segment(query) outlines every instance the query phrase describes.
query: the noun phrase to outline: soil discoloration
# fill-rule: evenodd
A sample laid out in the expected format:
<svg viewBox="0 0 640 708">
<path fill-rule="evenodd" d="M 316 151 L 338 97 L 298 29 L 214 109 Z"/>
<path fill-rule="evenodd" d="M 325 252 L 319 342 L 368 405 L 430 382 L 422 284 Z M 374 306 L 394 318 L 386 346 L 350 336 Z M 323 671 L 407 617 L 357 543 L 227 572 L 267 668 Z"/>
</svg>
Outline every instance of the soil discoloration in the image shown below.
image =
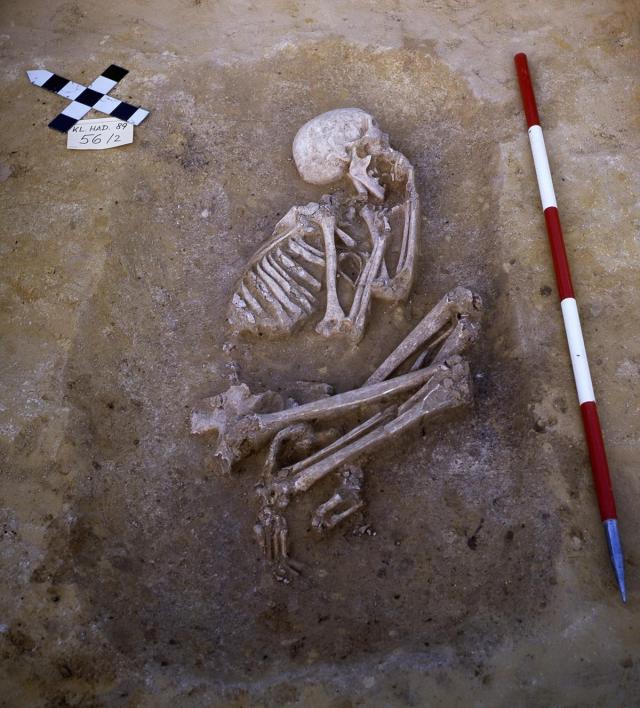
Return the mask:
<svg viewBox="0 0 640 708">
<path fill-rule="evenodd" d="M 117 228 L 95 293 L 85 312 L 66 366 L 71 420 L 68 432 L 76 473 L 70 490 L 73 512 L 68 551 L 82 600 L 111 644 L 136 665 L 157 661 L 235 681 L 249 681 L 293 670 L 305 675 L 313 664 L 339 665 L 400 651 L 412 655 L 454 644 L 458 651 L 487 651 L 506 633 L 520 632 L 516 621 L 537 612 L 548 591 L 554 552 L 559 552 L 557 525 L 542 519 L 542 465 L 521 444 L 530 433 L 525 365 L 505 358 L 512 324 L 500 292 L 500 262 L 489 212 L 468 210 L 469 184 L 478 203 L 495 201 L 493 186 L 483 175 L 498 158 L 490 133 L 490 115 L 443 65 L 410 51 L 374 53 L 332 41 L 284 51 L 266 62 L 221 71 L 218 84 L 192 116 L 214 170 L 206 177 L 222 184 L 231 216 L 228 224 L 213 210 L 205 228 L 196 228 L 198 189 L 180 193 L 178 186 L 198 158 L 187 154 L 195 139 L 186 135 L 178 158 L 159 152 L 162 175 L 152 186 L 168 215 L 180 214 L 175 230 L 159 219 L 153 203 L 140 204 L 135 238 Z M 189 437 L 186 416 L 202 395 L 220 391 L 228 379 L 230 365 L 256 389 L 267 385 L 284 390 L 297 379 L 327 381 L 340 390 L 358 385 L 444 291 L 461 281 L 481 291 L 487 303 L 486 333 L 473 356 L 477 402 L 473 411 L 406 435 L 367 464 L 367 513 L 319 542 L 308 529 L 310 511 L 329 490 L 323 483 L 292 512 L 294 552 L 304 563 L 303 575 L 288 586 L 275 583 L 252 541 L 258 460 L 247 460 L 231 480 L 210 469 L 207 444 Z M 242 261 L 267 235 L 275 213 L 290 202 L 316 198 L 319 191 L 299 181 L 289 161 L 291 137 L 304 119 L 331 106 L 365 104 L 416 164 L 426 218 L 421 224 L 421 255 L 414 292 L 408 305 L 376 308 L 367 334 L 358 347 L 320 340 L 310 325 L 283 342 L 242 339 L 225 355 L 225 305 Z M 341 79 L 316 95 L 311 80 L 319 65 Z M 501 540 L 507 527 L 529 520 L 506 554 Z M 522 396 L 512 397 L 508 380 L 522 380 Z M 375 526 L 375 536 L 353 534 L 365 522 Z M 225 100 L 227 112 L 211 117 L 207 109 Z M 223 136 L 211 145 L 205 136 L 214 131 Z M 474 533 L 481 517 L 483 542 Z"/>
</svg>

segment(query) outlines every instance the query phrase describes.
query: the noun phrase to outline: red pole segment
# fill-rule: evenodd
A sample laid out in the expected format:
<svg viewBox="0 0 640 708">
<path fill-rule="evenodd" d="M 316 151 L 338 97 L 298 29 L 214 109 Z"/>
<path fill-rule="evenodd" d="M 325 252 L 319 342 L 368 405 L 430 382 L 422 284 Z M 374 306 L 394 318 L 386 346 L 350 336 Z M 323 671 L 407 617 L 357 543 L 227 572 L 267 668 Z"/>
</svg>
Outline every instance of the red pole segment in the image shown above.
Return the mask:
<svg viewBox="0 0 640 708">
<path fill-rule="evenodd" d="M 563 235 L 557 207 L 549 206 L 544 210 L 544 214 L 558 290 L 559 297 L 561 301 L 567 297 L 574 298 L 574 293 L 570 270 L 565 248 Z"/>
<path fill-rule="evenodd" d="M 530 76 L 526 54 L 522 53 L 517 53 L 514 58 L 523 104 L 528 129 L 534 125 L 539 125 L 540 123 L 533 86 Z"/>
<path fill-rule="evenodd" d="M 617 514 L 607 460 L 596 403 L 592 402 L 585 402 L 580 407 L 591 462 L 601 518 L 603 521 L 617 518 Z"/>
</svg>

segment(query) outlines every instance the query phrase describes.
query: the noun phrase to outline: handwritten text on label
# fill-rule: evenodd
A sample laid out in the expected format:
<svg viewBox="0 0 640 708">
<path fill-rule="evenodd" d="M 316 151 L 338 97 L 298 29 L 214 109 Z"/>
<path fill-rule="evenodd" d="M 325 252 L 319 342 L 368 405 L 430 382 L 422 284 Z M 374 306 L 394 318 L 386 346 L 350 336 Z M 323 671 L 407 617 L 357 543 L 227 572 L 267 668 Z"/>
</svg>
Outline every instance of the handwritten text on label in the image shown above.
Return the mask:
<svg viewBox="0 0 640 708">
<path fill-rule="evenodd" d="M 133 125 L 124 121 L 113 118 L 79 120 L 67 133 L 67 149 L 81 149 L 98 150 L 125 145 L 133 142 Z"/>
</svg>

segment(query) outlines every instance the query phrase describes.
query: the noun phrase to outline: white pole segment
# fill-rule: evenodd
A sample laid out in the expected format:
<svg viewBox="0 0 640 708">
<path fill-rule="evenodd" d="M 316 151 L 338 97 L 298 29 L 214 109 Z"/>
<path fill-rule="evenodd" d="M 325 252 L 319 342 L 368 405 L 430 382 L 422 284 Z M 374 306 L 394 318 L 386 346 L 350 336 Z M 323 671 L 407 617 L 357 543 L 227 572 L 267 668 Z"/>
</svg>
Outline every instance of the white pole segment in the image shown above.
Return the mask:
<svg viewBox="0 0 640 708">
<path fill-rule="evenodd" d="M 528 131 L 535 168 L 542 204 L 543 211 L 552 206 L 557 208 L 557 204 L 547 155 L 543 134 L 540 125 L 533 125 Z"/>
<path fill-rule="evenodd" d="M 580 406 L 586 402 L 591 402 L 595 400 L 591 377 L 582 332 L 576 301 L 574 298 L 566 298 L 561 301 L 561 306 L 574 376 Z"/>
</svg>

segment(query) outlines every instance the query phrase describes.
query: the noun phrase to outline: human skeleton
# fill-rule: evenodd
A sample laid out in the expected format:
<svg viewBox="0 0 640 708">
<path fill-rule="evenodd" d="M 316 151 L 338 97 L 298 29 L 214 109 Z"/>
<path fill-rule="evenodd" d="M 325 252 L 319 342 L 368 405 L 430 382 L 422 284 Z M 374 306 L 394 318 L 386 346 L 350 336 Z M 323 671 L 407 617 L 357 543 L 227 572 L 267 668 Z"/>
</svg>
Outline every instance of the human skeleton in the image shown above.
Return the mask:
<svg viewBox="0 0 640 708">
<path fill-rule="evenodd" d="M 233 385 L 224 393 L 208 399 L 192 416 L 191 429 L 193 434 L 217 433 L 216 455 L 225 471 L 230 471 L 238 460 L 267 447 L 261 481 L 257 486 L 260 509 L 254 531 L 260 545 L 279 570 L 289 570 L 288 527 L 284 512 L 293 497 L 302 494 L 327 475 L 337 475 L 337 489 L 312 514 L 312 527 L 320 532 L 328 531 L 362 507 L 363 457 L 415 424 L 469 403 L 471 396 L 469 366 L 461 355 L 478 336 L 481 299 L 466 288 L 456 287 L 441 300 L 359 388 L 335 395 L 325 395 L 301 405 L 272 392 L 254 395 L 245 384 Z M 346 177 L 356 194 L 324 195 L 319 202 L 292 208 L 277 225 L 271 238 L 252 258 L 234 293 L 228 319 L 237 334 L 244 331 L 272 335 L 289 334 L 316 311 L 323 280 L 326 292 L 326 311 L 314 329 L 322 336 L 346 336 L 356 344 L 363 336 L 372 298 L 396 302 L 409 296 L 415 263 L 419 205 L 413 169 L 406 157 L 392 148 L 372 117 L 359 109 L 340 109 L 317 116 L 302 127 L 293 142 L 294 159 L 302 178 L 313 184 L 332 184 Z M 354 412 L 367 413 L 364 421 L 342 435 L 332 425 L 341 417 Z M 351 286 L 352 298 L 346 314 L 340 301 L 338 279 Z M 400 240 L 395 268 L 390 268 L 390 245 Z M 356 265 L 356 273 L 348 274 L 348 264 Z"/>
<path fill-rule="evenodd" d="M 334 184 L 346 178 L 353 192 L 323 196 L 319 202 L 291 208 L 276 226 L 272 238 L 252 257 L 232 299 L 228 317 L 235 330 L 274 335 L 289 334 L 316 310 L 323 279 L 326 291 L 326 310 L 315 331 L 324 336 L 347 335 L 354 343 L 362 339 L 372 298 L 396 302 L 407 298 L 412 285 L 416 254 L 419 203 L 413 169 L 406 157 L 389 146 L 388 136 L 381 131 L 372 116 L 359 109 L 338 109 L 318 116 L 303 126 L 294 139 L 293 154 L 298 171 L 305 181 L 318 185 Z M 338 277 L 352 287 L 351 303 L 346 315 L 339 298 Z M 401 242 L 394 275 L 389 275 L 388 246 L 399 235 Z M 354 280 L 347 272 L 349 265 L 358 272 Z"/>
</svg>

